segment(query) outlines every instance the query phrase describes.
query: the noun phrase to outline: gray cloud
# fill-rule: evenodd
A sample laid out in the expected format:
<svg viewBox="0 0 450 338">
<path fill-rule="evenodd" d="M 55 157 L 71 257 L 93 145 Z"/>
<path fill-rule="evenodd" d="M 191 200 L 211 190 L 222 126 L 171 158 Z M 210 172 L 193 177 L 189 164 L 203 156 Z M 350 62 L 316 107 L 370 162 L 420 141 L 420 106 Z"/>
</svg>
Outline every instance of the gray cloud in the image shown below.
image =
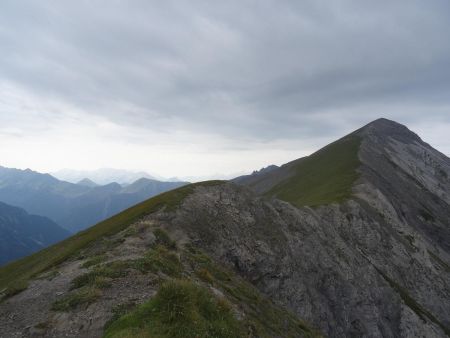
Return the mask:
<svg viewBox="0 0 450 338">
<path fill-rule="evenodd" d="M 377 1 L 318 0 L 302 1 L 54 1 L 11 1 L 0 3 L 0 81 L 100 117 L 104 117 L 116 123 L 156 131 L 175 130 L 212 133 L 239 141 L 268 142 L 284 139 L 313 139 L 326 135 L 337 136 L 377 117 L 384 116 L 414 125 L 423 121 L 450 124 L 450 44 L 448 40 L 450 29 L 450 4 L 447 0 Z"/>
</svg>

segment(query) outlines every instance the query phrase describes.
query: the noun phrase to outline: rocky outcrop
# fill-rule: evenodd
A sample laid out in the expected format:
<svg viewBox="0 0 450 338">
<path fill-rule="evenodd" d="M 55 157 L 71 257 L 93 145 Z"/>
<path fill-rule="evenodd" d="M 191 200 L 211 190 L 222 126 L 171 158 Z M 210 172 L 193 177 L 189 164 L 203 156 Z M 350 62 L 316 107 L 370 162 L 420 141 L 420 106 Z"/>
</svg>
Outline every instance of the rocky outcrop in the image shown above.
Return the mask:
<svg viewBox="0 0 450 338">
<path fill-rule="evenodd" d="M 382 118 L 351 134 L 359 139 L 357 176 L 351 186 L 351 197 L 342 202 L 313 207 L 294 205 L 267 194 L 275 186 L 299 175 L 293 172 L 300 160 L 255 176 L 238 180 L 241 185 L 232 182 L 220 184 L 191 186 L 188 196 L 183 195 L 180 204 L 158 204 L 158 211 L 140 217 L 127 229 L 107 240 L 101 238 L 86 250 L 97 250 L 98 243 L 116 243 L 114 247 L 105 249 L 102 253 L 108 259 L 131 260 L 129 275 L 111 281 L 112 287 L 104 292 L 109 298 L 104 297 L 84 310 L 76 309 L 72 318 L 82 318 L 69 326 L 85 324 L 83 331 L 101 335 L 101 326 L 87 323 L 86 314 L 100 313 L 98 304 L 103 304 L 101 324 L 111 319 L 115 290 L 120 290 L 121 297 L 127 301 L 134 298 L 135 289 L 145 290 L 145 297 L 155 292 L 155 285 L 140 286 L 145 277 L 135 272 L 135 263 L 147 250 L 149 230 L 138 230 L 142 224 L 151 225 L 150 229 L 164 229 L 178 244 L 180 257 L 189 256 L 189 248 L 205 252 L 218 263 L 244 278 L 281 308 L 291 310 L 297 317 L 305 320 L 329 337 L 444 337 L 450 335 L 450 159 L 426 144 L 406 127 Z M 43 282 L 34 280 L 29 289 L 0 305 L 0 328 L 9 332 L 23 332 L 23 326 L 37 309 L 34 297 L 44 302 L 46 292 L 34 292 Z M 65 332 L 60 316 L 48 311 L 40 320 L 51 318 L 53 337 Z M 224 285 L 222 290 L 241 310 L 249 299 L 235 294 L 233 285 Z M 61 273 L 54 282 L 60 292 L 71 295 L 69 274 Z M 68 266 L 75 276 L 86 272 L 80 263 L 73 259 L 58 267 L 63 273 Z M 202 283 L 191 265 L 185 264 L 184 274 Z M 24 315 L 19 309 L 34 309 L 33 313 Z M 154 278 L 168 278 L 158 270 Z M 261 308 L 260 303 L 249 307 L 254 310 Z M 50 292 L 52 283 L 48 282 L 46 293 Z M 128 283 L 126 289 L 120 289 L 121 283 Z M 69 335 L 76 336 L 76 331 L 69 331 Z M 284 337 L 282 333 L 268 336 Z M 59 298 L 52 294 L 52 301 Z"/>
<path fill-rule="evenodd" d="M 450 190 L 450 163 L 447 157 L 433 149 L 405 127 L 382 118 L 354 133 L 362 139 L 359 154 L 361 165 L 359 169 L 360 175 L 354 186 L 354 197 L 344 203 L 312 208 L 296 208 L 285 202 L 258 197 L 248 189 L 231 185 L 200 189 L 187 199 L 175 218 L 167 221 L 190 234 L 192 240 L 220 260 L 233 267 L 274 300 L 315 324 L 328 335 L 334 337 L 408 337 L 415 336 L 440 337 L 450 333 L 450 271 L 449 266 L 450 224 L 450 208 L 448 201 Z M 274 181 L 274 170 L 268 175 L 270 182 Z M 259 188 L 267 183 L 260 180 Z"/>
<path fill-rule="evenodd" d="M 168 226 L 184 230 L 190 236 L 192 241 L 219 260 L 232 267 L 280 305 L 287 307 L 303 318 L 313 323 L 330 337 L 408 337 L 413 336 L 442 337 L 450 316 L 450 300 L 447 287 L 450 281 L 448 271 L 427 251 L 423 237 L 415 232 L 410 238 L 403 225 L 389 220 L 362 200 L 353 200 L 343 204 L 314 209 L 293 207 L 287 203 L 279 201 L 269 201 L 256 197 L 245 188 L 228 185 L 201 189 L 189 197 L 173 218 L 165 214 L 151 216 Z"/>
</svg>

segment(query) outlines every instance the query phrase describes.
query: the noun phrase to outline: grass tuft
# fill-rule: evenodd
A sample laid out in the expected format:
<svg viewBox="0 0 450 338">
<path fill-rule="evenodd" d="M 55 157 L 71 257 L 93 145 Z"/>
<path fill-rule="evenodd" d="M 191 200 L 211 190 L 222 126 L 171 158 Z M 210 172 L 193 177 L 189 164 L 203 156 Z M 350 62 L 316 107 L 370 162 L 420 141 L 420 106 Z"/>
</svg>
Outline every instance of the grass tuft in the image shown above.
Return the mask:
<svg viewBox="0 0 450 338">
<path fill-rule="evenodd" d="M 149 272 L 153 272 L 155 273 L 160 271 L 170 276 L 175 277 L 179 277 L 183 269 L 180 260 L 177 255 L 173 252 L 169 251 L 166 247 L 159 245 L 157 247 L 148 251 L 144 256 L 145 257 L 135 260 L 131 266 L 143 273 Z"/>
<path fill-rule="evenodd" d="M 243 329 L 240 323 L 235 317 L 231 307 L 226 300 L 214 297 L 208 290 L 188 281 L 178 280 L 173 280 L 162 285 L 155 297 L 132 312 L 122 317 L 110 325 L 106 331 L 105 336 L 109 338 L 116 337 L 132 336 L 138 334 L 149 337 L 192 338 L 202 337 L 233 338 L 243 336 Z"/>
<path fill-rule="evenodd" d="M 176 242 L 170 238 L 168 234 L 163 230 L 159 228 L 158 228 L 153 231 L 153 233 L 156 238 L 156 243 L 165 247 L 171 250 L 176 250 L 177 248 Z"/>
<path fill-rule="evenodd" d="M 28 281 L 24 280 L 19 280 L 5 288 L 3 292 L 0 293 L 0 300 L 3 300 L 13 296 L 21 292 L 26 289 L 27 289 L 28 285 Z"/>
<path fill-rule="evenodd" d="M 80 266 L 83 268 L 89 268 L 89 267 L 97 265 L 103 262 L 107 259 L 107 256 L 104 254 L 96 256 L 95 256 L 91 258 L 85 262 Z"/>
<path fill-rule="evenodd" d="M 87 287 L 89 288 L 84 288 L 78 291 L 79 292 L 72 293 L 59 300 L 55 301 L 52 305 L 51 309 L 54 311 L 66 312 L 76 308 L 82 305 L 88 305 L 94 302 L 101 296 L 101 292 L 99 289 L 92 287 Z"/>
<path fill-rule="evenodd" d="M 109 287 L 111 279 L 123 277 L 127 275 L 128 273 L 129 264 L 124 261 L 115 261 L 95 268 L 91 271 L 81 275 L 75 278 L 72 282 L 71 289 L 75 289 L 80 288 L 84 286 L 96 286 L 100 288 Z"/>
<path fill-rule="evenodd" d="M 206 268 L 202 268 L 196 271 L 196 275 L 202 280 L 210 284 L 212 284 L 214 280 L 214 279 L 210 272 Z"/>
</svg>

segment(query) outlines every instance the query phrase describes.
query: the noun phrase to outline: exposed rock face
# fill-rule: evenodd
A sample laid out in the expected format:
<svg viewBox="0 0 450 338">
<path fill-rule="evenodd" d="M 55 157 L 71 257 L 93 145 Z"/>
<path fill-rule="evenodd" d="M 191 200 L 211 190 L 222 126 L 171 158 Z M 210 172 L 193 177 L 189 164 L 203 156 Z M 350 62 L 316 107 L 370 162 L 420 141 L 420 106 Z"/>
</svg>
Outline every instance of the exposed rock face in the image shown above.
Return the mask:
<svg viewBox="0 0 450 338">
<path fill-rule="evenodd" d="M 285 202 L 261 199 L 248 190 L 231 185 L 200 189 L 188 198 L 175 218 L 165 220 L 175 226 L 184 229 L 196 243 L 224 262 L 233 266 L 274 300 L 296 312 L 299 316 L 314 323 L 326 334 L 333 337 L 409 337 L 413 336 L 442 337 L 450 326 L 450 250 L 450 206 L 448 200 L 450 189 L 450 160 L 423 142 L 405 127 L 387 120 L 379 120 L 355 133 L 363 138 L 359 154 L 361 162 L 360 177 L 354 186 L 355 197 L 340 205 L 322 206 L 318 208 L 296 208 Z"/>
<path fill-rule="evenodd" d="M 408 130 L 405 126 L 386 120 L 378 120 L 359 131 L 363 139 L 359 155 L 362 163 L 361 171 L 362 175 L 361 183 L 367 186 L 372 185 L 371 190 L 385 197 L 367 196 L 364 192 L 362 197 L 373 205 L 378 204 L 380 199 L 389 201 L 393 209 L 390 214 L 397 215 L 399 221 L 408 225 L 423 235 L 427 241 L 434 244 L 436 248 L 445 251 L 448 262 L 450 251 L 450 159 L 425 143 L 415 134 Z M 376 208 L 387 211 L 383 204 Z"/>
</svg>

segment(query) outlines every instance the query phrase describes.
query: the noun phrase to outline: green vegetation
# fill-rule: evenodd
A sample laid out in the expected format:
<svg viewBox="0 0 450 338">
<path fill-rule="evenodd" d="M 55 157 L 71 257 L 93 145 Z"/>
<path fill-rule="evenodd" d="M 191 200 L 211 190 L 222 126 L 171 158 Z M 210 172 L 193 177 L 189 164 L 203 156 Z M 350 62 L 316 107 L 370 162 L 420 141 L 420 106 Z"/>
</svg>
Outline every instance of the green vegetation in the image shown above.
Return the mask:
<svg viewBox="0 0 450 338">
<path fill-rule="evenodd" d="M 291 203 L 297 206 L 314 206 L 343 201 L 351 197 L 351 192 L 352 185 L 358 177 L 357 170 L 360 164 L 358 156 L 358 152 L 361 140 L 357 135 L 349 135 L 331 144 L 311 155 L 288 164 L 293 174 L 285 180 L 268 191 L 267 195 L 276 197 Z"/>
<path fill-rule="evenodd" d="M 104 236 L 113 235 L 123 230 L 128 226 L 142 217 L 158 210 L 164 207 L 168 210 L 172 210 L 176 208 L 182 200 L 192 192 L 196 186 L 211 186 L 221 184 L 223 181 L 208 181 L 189 185 L 159 195 L 130 208 L 100 223 L 65 240 L 25 258 L 19 260 L 0 268 L 0 290 L 11 289 L 19 281 L 27 282 L 31 278 L 63 262 L 69 258 L 77 255 L 83 248 Z M 2 294 L 9 294 L 7 291 Z"/>
<path fill-rule="evenodd" d="M 68 311 L 82 305 L 88 305 L 96 301 L 101 295 L 101 291 L 94 287 L 86 287 L 74 293 L 72 293 L 59 300 L 55 301 L 52 306 L 52 310 L 57 311 Z"/>
<path fill-rule="evenodd" d="M 107 257 L 105 254 L 103 254 L 101 255 L 95 256 L 91 258 L 84 263 L 83 263 L 81 267 L 84 268 L 89 268 L 89 267 L 97 265 L 105 261 Z"/>
<path fill-rule="evenodd" d="M 111 338 L 116 337 L 134 337 L 138 336 L 147 337 L 194 338 L 201 337 L 228 338 L 243 337 L 244 333 L 242 325 L 235 317 L 229 303 L 224 299 L 216 298 L 206 289 L 189 281 L 179 280 L 173 280 L 163 284 L 156 295 L 148 302 L 111 324 L 106 330 L 105 337 Z"/>
<path fill-rule="evenodd" d="M 156 296 L 146 303 L 132 310 L 132 304 L 122 304 L 113 310 L 113 318 L 105 325 L 106 337 L 241 337 L 247 336 L 270 337 L 276 336 L 291 337 L 315 337 L 319 335 L 290 313 L 278 307 L 261 294 L 255 287 L 232 272 L 222 267 L 204 253 L 190 245 L 175 252 L 160 244 L 148 251 L 143 258 L 126 262 L 132 267 L 144 273 L 150 272 L 155 273 L 163 272 L 167 276 Z M 208 290 L 207 284 L 221 291 L 227 300 L 214 297 Z M 88 278 L 84 277 L 80 279 L 84 287 L 95 284 L 94 276 Z M 231 304 L 236 305 L 244 315 L 243 319 L 236 319 Z M 167 236 L 167 243 L 170 248 L 171 238 Z M 174 279 L 183 276 L 184 280 Z"/>
<path fill-rule="evenodd" d="M 207 283 L 212 284 L 214 279 L 210 272 L 206 268 L 202 268 L 196 271 L 196 275 L 202 280 Z"/>
<path fill-rule="evenodd" d="M 132 267 L 144 273 L 149 272 L 156 272 L 160 271 L 172 277 L 179 277 L 183 269 L 180 261 L 178 257 L 175 253 L 170 251 L 165 247 L 161 245 L 157 245 L 156 248 L 149 250 L 144 256 L 144 257 L 133 261 Z"/>
<path fill-rule="evenodd" d="M 158 228 L 153 231 L 156 238 L 155 245 L 152 249 L 148 250 L 143 257 L 130 262 L 130 266 L 138 270 L 143 273 L 151 272 L 155 273 L 160 272 L 172 277 L 179 277 L 184 269 L 176 252 L 174 252 L 177 248 L 176 242 L 170 238 L 168 234 L 163 229 Z"/>
<path fill-rule="evenodd" d="M 136 306 L 137 305 L 133 302 L 129 302 L 125 303 L 122 303 L 115 306 L 111 309 L 111 311 L 113 315 L 110 320 L 106 323 L 104 327 L 105 329 L 109 327 L 112 323 L 116 321 L 123 316 L 135 310 Z"/>
<path fill-rule="evenodd" d="M 72 289 L 80 288 L 87 285 L 92 286 L 96 286 L 100 288 L 108 287 L 110 285 L 109 280 L 116 278 L 123 277 L 128 274 L 128 263 L 123 261 L 116 261 L 97 267 L 93 267 L 95 268 L 91 271 L 76 277 L 72 282 L 71 290 Z"/>
<path fill-rule="evenodd" d="M 200 279 L 222 291 L 233 304 L 237 304 L 240 310 L 245 314 L 245 318 L 242 323 L 246 330 L 249 336 L 256 336 L 265 338 L 274 337 L 320 337 L 320 334 L 310 328 L 303 322 L 287 311 L 280 308 L 274 304 L 259 292 L 254 286 L 230 271 L 219 265 L 206 255 L 190 245 L 186 250 L 184 258 L 193 269 L 195 273 Z"/>
<path fill-rule="evenodd" d="M 36 278 L 37 279 L 45 279 L 49 281 L 53 280 L 56 277 L 60 275 L 60 272 L 58 270 L 54 269 L 49 271 L 48 271 Z"/>
<path fill-rule="evenodd" d="M 137 234 L 137 229 L 134 227 L 129 227 L 125 230 L 124 235 L 125 237 L 129 237 Z"/>
<path fill-rule="evenodd" d="M 5 299 L 12 296 L 17 294 L 21 292 L 26 289 L 27 289 L 28 285 L 28 281 L 24 280 L 18 280 L 13 284 L 9 286 L 10 287 L 3 289 L 5 290 L 0 293 L 3 294 L 3 298 Z"/>
<path fill-rule="evenodd" d="M 156 243 L 157 243 L 166 247 L 169 249 L 175 250 L 177 248 L 175 240 L 174 242 L 165 231 L 159 228 L 158 228 L 153 231 L 153 232 L 156 238 Z"/>
<path fill-rule="evenodd" d="M 217 264 L 207 255 L 189 244 L 185 253 L 184 257 L 186 261 L 190 264 L 192 268 L 196 273 L 202 279 L 201 275 L 207 273 L 209 281 L 207 282 L 211 282 L 211 279 L 224 282 L 228 282 L 232 280 L 233 271 L 228 271 L 221 267 Z M 201 272 L 203 270 L 206 272 Z"/>
</svg>

